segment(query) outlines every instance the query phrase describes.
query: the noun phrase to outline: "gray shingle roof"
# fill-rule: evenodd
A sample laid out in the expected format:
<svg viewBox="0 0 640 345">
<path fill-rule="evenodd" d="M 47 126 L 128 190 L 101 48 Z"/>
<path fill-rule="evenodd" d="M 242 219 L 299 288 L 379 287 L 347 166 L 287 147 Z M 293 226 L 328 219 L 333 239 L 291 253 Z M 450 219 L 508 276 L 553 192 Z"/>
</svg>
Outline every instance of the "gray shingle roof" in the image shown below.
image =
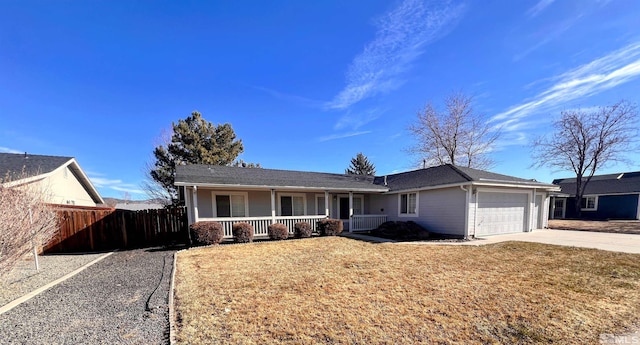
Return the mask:
<svg viewBox="0 0 640 345">
<path fill-rule="evenodd" d="M 26 154 L 0 153 L 0 178 L 4 179 L 7 173 L 9 174 L 12 180 L 25 177 L 23 176 L 23 172 L 29 177 L 41 174 L 46 174 L 56 169 L 65 163 L 72 159 L 72 157 L 51 156 Z"/>
<path fill-rule="evenodd" d="M 331 190 L 338 190 L 387 191 L 386 187 L 373 184 L 373 177 L 312 172 L 254 168 L 249 168 L 222 166 L 215 166 L 195 164 L 194 165 L 176 166 L 176 172 L 175 183 L 179 185 L 192 183 L 199 184 L 233 185 L 240 186 L 273 187 L 312 188 Z"/>
<path fill-rule="evenodd" d="M 387 185 L 384 184 L 385 176 L 377 177 L 283 170 L 232 167 L 226 166 L 193 165 L 177 166 L 175 181 L 177 185 L 200 184 L 204 185 L 208 184 L 251 187 L 274 187 L 313 188 L 331 190 L 349 190 L 374 191 L 382 192 L 424 188 L 451 184 L 486 181 L 491 182 L 549 186 L 535 181 L 468 168 L 456 167 L 450 164 L 395 174 L 386 175 Z"/>
<path fill-rule="evenodd" d="M 640 193 L 640 171 L 635 172 L 630 172 L 614 174 L 597 175 L 593 176 L 591 180 L 587 185 L 583 194 L 609 194 L 632 193 Z M 576 183 L 576 177 L 572 178 L 555 179 L 552 183 L 560 186 L 561 192 L 571 195 L 575 195 Z"/>
<path fill-rule="evenodd" d="M 391 191 L 417 189 L 427 187 L 433 187 L 441 185 L 455 184 L 469 182 L 492 182 L 513 183 L 520 184 L 548 186 L 548 185 L 534 181 L 490 172 L 476 169 L 460 167 L 449 164 L 438 166 L 395 174 L 387 175 L 387 185 Z M 384 175 L 375 179 L 375 184 L 384 184 Z"/>
</svg>

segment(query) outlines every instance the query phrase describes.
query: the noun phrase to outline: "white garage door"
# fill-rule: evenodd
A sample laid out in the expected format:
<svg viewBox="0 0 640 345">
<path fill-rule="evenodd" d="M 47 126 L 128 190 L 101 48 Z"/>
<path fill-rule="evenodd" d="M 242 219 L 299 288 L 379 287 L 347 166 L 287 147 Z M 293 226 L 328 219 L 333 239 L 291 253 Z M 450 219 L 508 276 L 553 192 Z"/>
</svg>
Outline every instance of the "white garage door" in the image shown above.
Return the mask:
<svg viewBox="0 0 640 345">
<path fill-rule="evenodd" d="M 476 236 L 522 232 L 525 231 L 525 221 L 527 213 L 528 194 L 524 193 L 478 192 L 478 205 L 476 221 Z"/>
</svg>

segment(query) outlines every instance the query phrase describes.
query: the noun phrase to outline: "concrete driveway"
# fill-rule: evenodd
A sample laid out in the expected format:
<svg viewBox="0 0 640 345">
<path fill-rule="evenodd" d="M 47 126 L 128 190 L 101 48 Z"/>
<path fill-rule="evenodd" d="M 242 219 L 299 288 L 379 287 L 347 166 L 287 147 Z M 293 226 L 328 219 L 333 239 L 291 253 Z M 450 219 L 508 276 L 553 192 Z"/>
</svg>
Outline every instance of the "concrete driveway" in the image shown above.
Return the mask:
<svg viewBox="0 0 640 345">
<path fill-rule="evenodd" d="M 479 245 L 509 241 L 515 241 L 534 242 L 558 245 L 570 246 L 599 249 L 611 251 L 640 254 L 640 235 L 580 231 L 541 229 L 527 233 L 522 233 L 488 236 L 469 242 L 464 242 L 465 245 Z"/>
</svg>

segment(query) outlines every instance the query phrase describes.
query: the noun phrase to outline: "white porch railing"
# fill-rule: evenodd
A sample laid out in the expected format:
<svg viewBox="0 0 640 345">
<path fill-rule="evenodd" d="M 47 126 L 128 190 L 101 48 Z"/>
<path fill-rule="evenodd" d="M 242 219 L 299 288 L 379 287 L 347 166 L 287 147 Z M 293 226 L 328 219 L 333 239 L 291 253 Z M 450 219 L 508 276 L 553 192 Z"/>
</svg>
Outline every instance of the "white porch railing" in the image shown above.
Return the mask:
<svg viewBox="0 0 640 345">
<path fill-rule="evenodd" d="M 363 231 L 376 229 L 378 226 L 387 221 L 387 215 L 353 215 L 351 221 L 352 226 L 353 228 L 349 231 Z"/>
<path fill-rule="evenodd" d="M 231 218 L 227 217 L 221 218 L 198 218 L 198 221 L 214 221 L 222 224 L 224 231 L 224 238 L 233 238 L 232 228 L 233 224 L 243 222 L 251 224 L 254 228 L 254 237 L 264 237 L 268 236 L 268 226 L 272 224 L 272 216 L 265 216 L 263 217 L 237 217 Z M 310 224 L 313 231 L 315 231 L 318 220 L 324 219 L 327 217 L 323 215 L 313 216 L 275 216 L 275 223 L 282 223 L 286 225 L 289 231 L 290 235 L 294 235 L 294 225 L 298 222 L 306 222 Z"/>
</svg>

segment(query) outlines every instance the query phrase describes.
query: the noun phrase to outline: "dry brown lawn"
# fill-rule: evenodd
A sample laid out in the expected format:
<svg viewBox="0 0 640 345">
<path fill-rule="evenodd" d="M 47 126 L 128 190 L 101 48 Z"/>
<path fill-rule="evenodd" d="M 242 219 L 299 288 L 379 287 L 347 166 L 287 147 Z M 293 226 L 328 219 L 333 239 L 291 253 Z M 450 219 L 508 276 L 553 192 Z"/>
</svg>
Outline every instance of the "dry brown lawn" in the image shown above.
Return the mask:
<svg viewBox="0 0 640 345">
<path fill-rule="evenodd" d="M 622 333 L 640 325 L 640 255 L 521 242 L 509 242 L 484 246 L 443 246 L 404 244 L 374 244 L 338 237 L 321 238 L 242 245 L 224 245 L 179 252 L 176 279 L 177 339 L 179 343 L 199 344 L 222 343 L 251 344 L 271 344 L 280 343 L 303 344 L 427 343 L 432 344 L 486 343 L 556 343 L 597 344 L 601 333 Z"/>
<path fill-rule="evenodd" d="M 566 230 L 592 231 L 599 232 L 617 233 L 636 234 L 640 234 L 640 221 L 596 221 L 574 220 L 549 220 L 548 227 L 553 229 Z"/>
</svg>

